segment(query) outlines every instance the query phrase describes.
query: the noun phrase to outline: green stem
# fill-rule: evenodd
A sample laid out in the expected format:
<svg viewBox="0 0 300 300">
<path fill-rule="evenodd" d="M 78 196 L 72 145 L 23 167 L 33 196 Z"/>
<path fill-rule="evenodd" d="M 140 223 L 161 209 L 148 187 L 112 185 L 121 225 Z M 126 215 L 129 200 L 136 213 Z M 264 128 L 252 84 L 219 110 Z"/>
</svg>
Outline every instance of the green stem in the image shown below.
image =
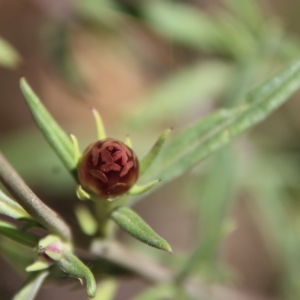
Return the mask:
<svg viewBox="0 0 300 300">
<path fill-rule="evenodd" d="M 112 239 L 116 231 L 117 226 L 116 226 L 115 222 L 112 221 L 111 216 L 112 211 L 116 208 L 119 207 L 125 206 L 128 200 L 128 194 L 126 194 L 112 201 L 103 200 L 99 199 L 94 199 L 95 210 L 98 227 L 99 232 L 98 233 L 98 237 L 101 239 L 106 239 L 104 238 Z"/>
<path fill-rule="evenodd" d="M 95 202 L 95 207 L 96 217 L 98 225 L 98 237 L 102 239 L 109 238 L 113 237 L 112 236 L 114 231 L 112 227 L 113 225 L 109 217 L 113 206 L 113 203 L 105 200 L 100 200 L 100 199 Z"/>
<path fill-rule="evenodd" d="M 40 200 L 26 184 L 22 179 L 7 161 L 0 151 L 0 180 L 7 189 L 15 199 L 25 210 L 32 217 L 43 226 L 59 236 L 66 241 L 70 241 L 72 239 L 70 230 L 67 224 L 52 210 Z"/>
</svg>

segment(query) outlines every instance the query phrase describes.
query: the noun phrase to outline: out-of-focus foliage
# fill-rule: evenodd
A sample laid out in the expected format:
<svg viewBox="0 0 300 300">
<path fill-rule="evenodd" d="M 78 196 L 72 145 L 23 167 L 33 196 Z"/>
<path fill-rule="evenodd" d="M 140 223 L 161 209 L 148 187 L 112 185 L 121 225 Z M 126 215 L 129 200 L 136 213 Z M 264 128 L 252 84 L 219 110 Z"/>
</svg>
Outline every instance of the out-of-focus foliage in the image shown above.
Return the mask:
<svg viewBox="0 0 300 300">
<path fill-rule="evenodd" d="M 18 293 L 14 296 L 13 300 L 33 300 L 37 294 L 46 277 L 48 276 L 49 272 L 47 271 L 40 271 L 42 272 L 37 272 L 33 274 L 29 277 L 27 281 Z"/>
<path fill-rule="evenodd" d="M 21 61 L 21 58 L 17 51 L 10 45 L 7 41 L 0 37 L 0 66 L 3 66 L 7 68 L 17 68 Z"/>
<path fill-rule="evenodd" d="M 222 8 L 210 6 L 207 10 L 186 1 L 174 1 L 160 0 L 135 2 L 110 0 L 74 1 L 75 17 L 72 24 L 48 21 L 44 29 L 47 33 L 43 42 L 64 79 L 78 90 L 89 85 L 72 52 L 72 42 L 78 29 L 91 35 L 99 41 L 108 36 L 111 43 L 123 47 L 134 54 L 136 60 L 145 65 L 147 54 L 143 55 L 144 48 L 139 48 L 128 28 L 143 28 L 143 33 L 163 45 L 171 45 L 174 66 L 164 69 L 163 75 L 158 76 L 147 93 L 136 100 L 135 104 L 125 112 L 123 121 L 118 120 L 120 128 L 141 133 L 175 125 L 176 129 L 152 168 L 142 177 L 141 181 L 159 178 L 163 180 L 160 186 L 178 177 L 184 181 L 186 172 L 214 153 L 200 173 L 198 168 L 188 177 L 193 187 L 180 197 L 191 198 L 197 225 L 193 251 L 176 256 L 165 262 L 176 269 L 180 284 L 192 276 L 208 279 L 215 283 L 221 278 L 230 279 L 230 275 L 222 264 L 219 254 L 222 243 L 235 227 L 231 218 L 232 209 L 241 196 L 245 195 L 253 210 L 269 250 L 283 271 L 278 283 L 280 297 L 293 300 L 300 298 L 298 279 L 300 275 L 299 254 L 300 243 L 299 170 L 299 143 L 294 142 L 300 135 L 294 135 L 288 143 L 293 152 L 284 143 L 285 139 L 280 132 L 269 137 L 267 128 L 280 128 L 276 116 L 267 121 L 259 130 L 254 130 L 240 139 L 233 138 L 265 119 L 298 89 L 300 78 L 299 64 L 300 41 L 298 36 L 285 30 L 278 18 L 264 12 L 259 2 L 254 0 L 222 0 Z M 137 296 L 136 299 L 158 299 L 178 296 L 180 292 L 171 285 L 159 285 Z M 57 184 L 59 191 L 67 191 L 72 185 L 64 175 Z M 39 168 L 44 170 L 54 163 L 54 157 L 45 153 L 50 157 L 39 162 Z M 6 64 L 11 63 L 14 52 L 4 44 Z M 24 172 L 33 165 L 26 160 L 21 160 L 20 167 Z M 148 136 L 144 133 L 140 143 L 136 141 L 137 147 L 144 148 L 141 144 L 148 143 Z M 53 177 L 44 175 L 45 185 L 54 186 Z M 17 161 L 17 155 L 7 147 L 4 152 Z M 11 149 L 18 149 L 17 142 L 11 142 Z M 131 203 L 141 200 L 141 197 L 133 197 Z M 39 139 L 33 135 L 31 145 Z M 0 39 L 0 65 L 1 61 L 1 43 Z M 280 122 L 288 122 L 283 117 Z"/>
</svg>

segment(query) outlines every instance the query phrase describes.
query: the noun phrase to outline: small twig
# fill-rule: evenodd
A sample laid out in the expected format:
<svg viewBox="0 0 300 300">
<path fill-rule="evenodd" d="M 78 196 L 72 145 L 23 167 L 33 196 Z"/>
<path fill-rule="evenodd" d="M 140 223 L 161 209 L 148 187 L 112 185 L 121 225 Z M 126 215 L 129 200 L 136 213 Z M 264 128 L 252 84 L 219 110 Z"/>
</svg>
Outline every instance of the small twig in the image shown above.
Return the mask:
<svg viewBox="0 0 300 300">
<path fill-rule="evenodd" d="M 170 269 L 162 265 L 148 259 L 144 256 L 122 245 L 117 242 L 110 240 L 98 240 L 94 241 L 91 247 L 91 253 L 112 262 L 117 264 L 131 271 L 142 278 L 148 281 L 159 284 L 168 283 L 174 283 L 176 279 L 175 273 Z M 204 286 L 197 281 L 197 284 L 193 284 L 189 282 L 186 287 L 192 294 L 196 294 L 198 298 L 199 297 L 208 297 L 209 294 Z"/>
<path fill-rule="evenodd" d="M 86 258 L 91 255 L 102 258 L 117 264 L 131 271 L 142 278 L 155 284 L 176 283 L 176 275 L 174 271 L 146 257 L 115 241 L 109 240 L 98 240 L 93 242 L 91 249 L 91 253 L 86 253 Z M 189 278 L 183 284 L 187 291 L 197 299 L 229 300 L 270 300 L 270 298 L 256 293 L 250 294 L 244 291 L 218 285 L 208 285 L 196 278 Z M 95 257 L 90 257 L 91 259 L 95 259 Z"/>
<path fill-rule="evenodd" d="M 148 281 L 159 284 L 166 283 L 176 283 L 176 274 L 170 269 L 150 260 L 143 256 L 123 246 L 117 242 L 109 240 L 98 240 L 93 242 L 91 249 L 91 253 L 112 262 L 116 263 L 121 266 L 129 270 Z M 188 290 L 193 294 L 198 295 L 196 296 L 202 298 L 207 298 L 209 295 L 208 289 L 199 282 L 192 282 L 188 281 L 185 285 Z"/>
<path fill-rule="evenodd" d="M 7 189 L 15 199 L 27 212 L 30 215 L 38 222 L 50 231 L 58 235 L 62 238 L 67 241 L 72 241 L 71 232 L 68 226 L 58 215 L 58 214 L 51 209 L 40 200 L 26 184 L 13 168 L 7 161 L 0 151 L 0 180 Z"/>
<path fill-rule="evenodd" d="M 143 256 L 122 245 L 115 241 L 109 240 L 95 240 L 92 244 L 91 249 L 91 253 L 97 256 L 112 262 L 121 266 L 139 275 L 143 278 L 149 281 L 154 282 L 172 282 L 174 278 L 172 273 L 169 269 L 162 266 L 154 263 L 148 260 Z"/>
</svg>

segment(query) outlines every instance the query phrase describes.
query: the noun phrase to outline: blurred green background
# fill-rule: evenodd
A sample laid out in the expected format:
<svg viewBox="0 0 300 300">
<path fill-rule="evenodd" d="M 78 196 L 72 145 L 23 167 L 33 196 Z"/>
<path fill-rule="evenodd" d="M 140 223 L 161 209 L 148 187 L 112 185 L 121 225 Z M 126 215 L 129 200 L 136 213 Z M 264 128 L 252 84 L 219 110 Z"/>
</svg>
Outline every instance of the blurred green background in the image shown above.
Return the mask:
<svg viewBox="0 0 300 300">
<path fill-rule="evenodd" d="M 283 65 L 300 56 L 299 22 L 300 2 L 296 0 L 279 1 L 231 0 L 191 0 L 187 1 L 143 0 L 34 0 L 12 1 L 0 0 L 0 63 L 0 149 L 39 197 L 63 215 L 78 232 L 77 241 L 85 243 L 70 206 L 77 204 L 73 182 L 34 124 L 19 90 L 19 78 L 24 75 L 49 110 L 67 132 L 78 135 L 82 149 L 97 136 L 90 108 L 95 107 L 101 113 L 109 135 L 122 140 L 130 133 L 137 155 L 144 155 L 164 128 L 174 126 L 174 136 L 194 121 L 221 107 L 232 107 L 241 103 L 246 93 Z M 171 182 L 136 204 L 135 208 L 151 226 L 172 244 L 175 253 L 171 258 L 124 235 L 119 237 L 141 252 L 178 270 L 181 279 L 191 276 L 198 276 L 209 285 L 217 284 L 225 289 L 221 299 L 235 300 L 252 299 L 300 299 L 300 155 L 300 126 L 298 93 L 267 120 L 183 176 Z M 22 276 L 8 264 L 8 258 L 2 254 L 0 290 L 1 299 L 9 299 L 22 283 Z M 36 299 L 66 299 L 87 299 L 83 291 L 69 279 L 71 286 L 45 286 Z M 124 280 L 115 299 L 131 299 L 150 287 L 141 280 Z M 0 247 L 6 254 L 4 241 Z"/>
</svg>

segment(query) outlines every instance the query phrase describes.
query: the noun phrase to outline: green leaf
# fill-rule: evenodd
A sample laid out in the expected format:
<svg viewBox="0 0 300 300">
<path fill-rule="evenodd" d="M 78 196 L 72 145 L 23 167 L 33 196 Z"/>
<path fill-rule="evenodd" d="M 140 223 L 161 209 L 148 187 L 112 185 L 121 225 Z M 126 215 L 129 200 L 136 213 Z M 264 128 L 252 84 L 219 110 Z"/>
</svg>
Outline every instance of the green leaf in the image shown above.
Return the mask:
<svg viewBox="0 0 300 300">
<path fill-rule="evenodd" d="M 90 236 L 94 235 L 96 232 L 98 228 L 97 223 L 94 217 L 88 209 L 88 208 L 82 205 L 78 206 L 77 206 L 75 210 L 75 214 L 77 218 L 77 220 L 80 226 L 82 231 L 86 234 Z"/>
<path fill-rule="evenodd" d="M 0 38 L 0 65 L 1 65 L 8 68 L 16 68 L 21 62 L 21 58 L 17 51 L 6 41 L 4 39 Z"/>
<path fill-rule="evenodd" d="M 118 283 L 117 279 L 113 278 L 105 278 L 98 284 L 95 300 L 113 300 L 116 294 L 118 286 Z"/>
<path fill-rule="evenodd" d="M 122 7 L 118 1 L 112 0 L 100 0 L 102 1 L 94 0 L 87 1 L 75 0 L 74 3 L 78 12 L 80 12 L 81 17 L 89 23 L 100 27 L 100 29 L 106 28 L 110 29 L 110 35 L 114 32 L 119 32 L 119 22 L 123 20 L 127 16 L 123 13 L 117 12 L 122 10 Z"/>
<path fill-rule="evenodd" d="M 300 61 L 296 61 L 284 68 L 258 88 L 255 89 L 250 93 L 247 101 L 239 107 L 227 110 L 222 110 L 197 122 L 177 136 L 174 140 L 165 147 L 150 169 L 144 177 L 148 180 L 151 178 L 158 178 L 162 179 L 162 184 L 168 182 L 181 175 L 207 157 L 234 140 L 234 138 L 265 119 L 275 110 L 286 101 L 300 86 Z"/>
<path fill-rule="evenodd" d="M 65 251 L 62 257 L 58 262 L 59 265 L 62 270 L 67 273 L 73 277 L 78 278 L 81 282 L 81 280 L 85 280 L 87 293 L 90 298 L 94 298 L 96 294 L 96 288 L 97 288 L 94 276 L 93 275 L 89 268 L 82 263 L 74 254 L 68 251 Z"/>
<path fill-rule="evenodd" d="M 237 156 L 229 146 L 221 151 L 215 156 L 208 174 L 203 183 L 199 187 L 199 178 L 197 178 L 195 183 L 196 187 L 195 193 L 197 196 L 196 204 L 198 213 L 198 232 L 197 236 L 201 236 L 201 239 L 195 252 L 188 258 L 181 271 L 179 277 L 181 280 L 185 278 L 201 268 L 208 270 L 210 274 L 204 274 L 214 277 L 218 275 L 219 264 L 218 257 L 221 242 L 224 237 L 224 230 L 229 221 L 228 216 L 231 210 L 234 198 L 236 173 L 236 167 L 238 163 Z M 208 279 L 216 279 L 211 277 Z"/>
<path fill-rule="evenodd" d="M 72 29 L 67 25 L 69 24 L 55 23 L 54 22 L 42 28 L 41 41 L 51 59 L 55 64 L 56 70 L 70 86 L 78 92 L 86 87 L 86 85 L 83 79 L 83 75 L 78 65 L 73 53 L 71 44 L 72 38 Z"/>
<path fill-rule="evenodd" d="M 230 110 L 222 109 L 200 120 L 182 132 L 174 139 L 171 142 L 172 147 L 166 146 L 158 158 L 153 167 L 149 169 L 141 179 L 142 182 L 150 179 L 148 178 L 153 178 L 153 174 L 158 171 L 161 172 L 164 170 L 158 170 L 159 166 L 157 163 L 158 161 L 162 162 L 162 157 L 175 160 L 181 152 L 182 153 L 188 149 L 188 145 L 191 145 L 204 137 L 209 134 L 212 128 L 217 128 L 221 125 L 230 121 L 234 117 L 238 110 Z M 136 202 L 141 198 L 135 197 L 130 200 L 130 205 Z M 164 184 L 169 181 L 167 181 L 167 175 L 160 183 Z"/>
<path fill-rule="evenodd" d="M 35 256 L 34 249 L 26 246 L 24 246 L 8 238 L 3 236 L 0 236 L 0 249 L 1 257 L 3 257 L 9 264 L 12 267 L 22 276 L 27 275 L 25 271 L 25 269 L 33 260 Z"/>
<path fill-rule="evenodd" d="M 13 298 L 12 300 L 33 300 L 35 297 L 44 281 L 49 274 L 49 272 L 47 271 L 41 271 L 43 272 L 34 273 L 30 276 L 21 289 Z"/>
<path fill-rule="evenodd" d="M 260 7 L 258 4 L 257 0 L 242 0 L 244 1 L 236 0 L 223 0 L 242 22 L 246 24 L 254 33 L 261 33 L 261 31 L 263 24 L 265 24 Z"/>
<path fill-rule="evenodd" d="M 46 109 L 37 96 L 23 77 L 20 82 L 20 86 L 25 99 L 35 121 L 37 125 L 43 134 L 47 141 L 57 154 L 61 160 L 70 172 L 74 172 L 76 165 L 74 158 L 73 151 L 73 146 L 70 138 L 66 134 L 59 126 Z"/>
<path fill-rule="evenodd" d="M 32 219 L 26 211 L 16 202 L 12 199 L 7 196 L 4 192 L 0 190 L 0 213 L 15 219 Z"/>
<path fill-rule="evenodd" d="M 35 236 L 27 232 L 18 229 L 14 226 L 6 222 L 2 221 L 0 221 L 0 234 L 5 236 L 10 239 L 25 246 L 33 248 L 33 247 L 37 246 L 38 242 L 38 238 Z"/>
<path fill-rule="evenodd" d="M 191 5 L 177 2 L 163 1 L 147 1 L 142 6 L 142 13 L 148 22 L 150 27 L 159 35 L 188 47 L 227 54 L 236 58 L 244 58 L 256 49 L 256 41 L 250 32 L 241 21 L 229 14 L 224 10 L 219 12 L 218 16 L 212 16 Z"/>
<path fill-rule="evenodd" d="M 182 115 L 183 113 L 202 102 L 207 102 L 207 99 L 213 99 L 219 96 L 225 89 L 228 84 L 232 74 L 232 69 L 229 65 L 219 61 L 211 61 L 203 63 L 203 62 L 182 68 L 166 79 L 154 86 L 146 96 L 139 100 L 139 105 L 131 110 L 128 117 L 129 123 L 136 127 L 144 129 L 161 119 L 163 120 L 164 124 L 176 121 L 178 118 L 178 114 Z"/>
<path fill-rule="evenodd" d="M 38 260 L 37 260 L 33 263 L 31 265 L 27 266 L 25 270 L 28 272 L 34 272 L 42 270 L 49 268 L 53 263 L 45 260 L 46 259 L 40 259 Z"/>
<path fill-rule="evenodd" d="M 140 195 L 147 192 L 148 191 L 158 184 L 161 181 L 159 180 L 155 180 L 151 182 L 150 182 L 147 184 L 141 186 L 137 185 L 134 185 L 130 190 L 128 193 L 130 195 Z"/>
<path fill-rule="evenodd" d="M 7 135 L 1 135 L 0 144 L 0 149 L 10 163 L 15 166 L 16 171 L 19 173 L 29 186 L 34 185 L 38 180 L 43 187 L 44 187 L 47 192 L 47 197 L 51 197 L 50 194 L 55 197 L 65 193 L 74 187 L 74 182 L 69 173 L 64 167 L 55 153 L 49 145 L 45 141 L 39 131 L 32 127 L 27 129 L 23 128 Z M 54 177 L 53 170 L 54 167 L 59 170 Z M 56 187 L 49 190 L 49 186 Z M 20 155 L 20 149 L 22 149 L 22 155 Z"/>
<path fill-rule="evenodd" d="M 175 286 L 168 284 L 164 285 L 159 285 L 146 290 L 146 291 L 133 298 L 133 300 L 152 300 L 171 299 L 176 299 L 176 297 L 177 295 Z"/>
<path fill-rule="evenodd" d="M 171 129 L 168 129 L 163 132 L 163 133 L 159 138 L 155 144 L 153 146 L 147 155 L 141 159 L 140 164 L 140 176 L 145 173 L 145 171 L 149 168 L 156 158 L 160 152 L 165 142 L 171 131 Z"/>
<path fill-rule="evenodd" d="M 149 225 L 146 224 L 144 220 L 143 220 L 133 211 L 127 207 L 119 207 L 112 212 L 111 217 L 121 228 L 134 237 L 142 242 L 147 244 L 153 247 L 172 253 L 171 246 L 167 242 L 151 229 Z"/>
<path fill-rule="evenodd" d="M 174 40 L 188 46 L 210 48 L 215 42 L 217 32 L 217 28 L 214 22 L 209 15 L 204 13 L 190 5 L 165 1 L 149 1 L 142 4 L 142 11 L 143 15 L 153 30 L 164 37 Z"/>
<path fill-rule="evenodd" d="M 255 202 L 255 216 L 259 221 L 264 220 L 260 222 L 262 234 L 263 233 L 270 250 L 275 256 L 280 258 L 282 269 L 285 275 L 281 283 L 281 287 L 284 299 L 294 299 L 296 294 L 299 299 L 300 291 L 298 281 L 300 274 L 299 251 L 300 244 L 299 233 L 299 220 L 298 211 L 290 201 L 296 199 L 288 193 L 284 180 L 284 175 L 278 171 L 278 165 L 274 162 L 274 158 L 270 159 L 269 152 L 258 156 L 255 164 L 251 165 L 251 169 L 246 179 L 246 186 L 251 189 Z M 297 157 L 296 169 L 299 160 Z"/>
<path fill-rule="evenodd" d="M 222 47 L 222 51 L 229 54 L 239 61 L 241 59 L 247 61 L 249 57 L 258 52 L 261 42 L 256 38 L 245 24 L 243 20 L 240 20 L 231 14 L 226 10 L 220 10 L 216 15 L 216 22 L 221 33 L 219 36 L 219 42 Z M 241 35 L 243 38 L 241 39 Z"/>
</svg>

